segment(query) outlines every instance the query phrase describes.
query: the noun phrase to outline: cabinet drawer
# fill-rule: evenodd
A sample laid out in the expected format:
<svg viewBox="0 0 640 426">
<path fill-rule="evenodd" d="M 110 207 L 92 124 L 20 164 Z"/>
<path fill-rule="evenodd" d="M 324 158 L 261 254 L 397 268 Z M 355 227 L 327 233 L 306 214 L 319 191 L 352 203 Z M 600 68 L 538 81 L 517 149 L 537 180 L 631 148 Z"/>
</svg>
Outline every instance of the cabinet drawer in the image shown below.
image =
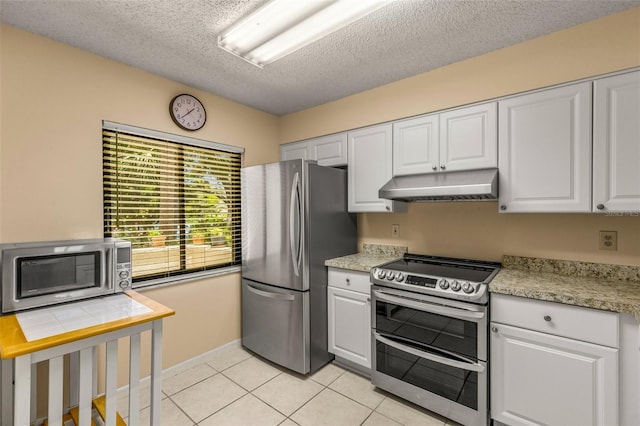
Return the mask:
<svg viewBox="0 0 640 426">
<path fill-rule="evenodd" d="M 368 273 L 339 269 L 329 268 L 328 273 L 328 285 L 333 287 L 345 289 L 362 293 L 370 294 L 370 277 Z"/>
<path fill-rule="evenodd" d="M 491 294 L 491 321 L 569 338 L 618 348 L 618 314 L 611 312 L 525 298 L 495 294 Z"/>
</svg>

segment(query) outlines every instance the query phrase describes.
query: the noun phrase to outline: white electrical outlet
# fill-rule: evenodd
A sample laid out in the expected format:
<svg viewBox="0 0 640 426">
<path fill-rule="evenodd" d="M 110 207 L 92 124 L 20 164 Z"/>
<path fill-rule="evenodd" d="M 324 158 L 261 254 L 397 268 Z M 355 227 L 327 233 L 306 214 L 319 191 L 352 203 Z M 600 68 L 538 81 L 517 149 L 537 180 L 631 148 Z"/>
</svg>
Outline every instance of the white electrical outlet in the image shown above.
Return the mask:
<svg viewBox="0 0 640 426">
<path fill-rule="evenodd" d="M 395 238 L 399 237 L 399 225 L 397 224 L 392 224 L 392 237 L 396 237 Z"/>
<path fill-rule="evenodd" d="M 617 231 L 600 231 L 599 236 L 600 236 L 599 241 L 599 249 L 604 250 L 617 251 Z"/>
</svg>

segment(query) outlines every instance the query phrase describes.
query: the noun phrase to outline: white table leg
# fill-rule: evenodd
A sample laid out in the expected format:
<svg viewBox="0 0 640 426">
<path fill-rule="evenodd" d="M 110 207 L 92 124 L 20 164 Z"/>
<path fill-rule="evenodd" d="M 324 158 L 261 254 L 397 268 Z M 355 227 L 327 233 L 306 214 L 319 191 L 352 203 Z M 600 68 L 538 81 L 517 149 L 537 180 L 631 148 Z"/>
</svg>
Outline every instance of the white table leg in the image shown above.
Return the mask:
<svg viewBox="0 0 640 426">
<path fill-rule="evenodd" d="M 63 397 L 63 356 L 59 356 L 49 360 L 48 413 L 48 424 L 51 426 L 62 426 L 63 406 L 62 395 Z"/>
<path fill-rule="evenodd" d="M 0 425 L 10 425 L 13 421 L 13 403 L 12 405 L 13 397 L 13 359 L 0 359 Z"/>
<path fill-rule="evenodd" d="M 140 409 L 139 405 L 140 393 L 140 334 L 138 333 L 130 336 L 130 351 L 129 384 L 129 414 L 128 423 L 131 425 L 135 425 L 139 424 L 139 415 Z"/>
<path fill-rule="evenodd" d="M 151 369 L 150 375 L 151 377 L 151 411 L 150 422 L 151 426 L 157 426 L 160 424 L 161 414 L 161 385 L 162 363 L 162 320 L 157 320 L 153 322 L 152 334 Z"/>
<path fill-rule="evenodd" d="M 84 348 L 79 353 L 79 368 L 78 387 L 77 391 L 78 395 L 79 417 L 78 420 L 80 425 L 90 425 L 92 407 L 91 405 L 93 393 L 92 391 L 93 383 L 93 378 L 94 362 L 93 355 L 94 351 L 93 348 Z"/>
<path fill-rule="evenodd" d="M 79 390 L 79 351 L 76 351 L 69 354 L 69 407 L 73 407 L 78 405 L 79 401 L 78 388 Z"/>
<path fill-rule="evenodd" d="M 105 406 L 105 426 L 116 426 L 116 408 L 117 396 L 116 392 L 117 380 L 117 340 L 113 340 L 106 343 L 106 356 L 105 399 L 106 399 Z"/>
<path fill-rule="evenodd" d="M 92 388 L 91 392 L 92 398 L 95 398 L 98 394 L 97 386 L 98 380 L 98 350 L 97 346 L 93 346 L 92 349 L 93 368 L 92 383 Z"/>
<path fill-rule="evenodd" d="M 31 364 L 31 389 L 36 390 L 38 381 L 37 367 L 37 363 L 33 359 L 32 355 Z M 37 391 L 32 391 L 31 394 L 31 402 L 30 406 L 31 408 L 31 412 L 30 416 L 33 420 L 37 418 Z"/>
<path fill-rule="evenodd" d="M 30 425 L 31 403 L 31 354 L 26 354 L 15 358 L 14 393 L 14 425 L 19 426 Z"/>
</svg>

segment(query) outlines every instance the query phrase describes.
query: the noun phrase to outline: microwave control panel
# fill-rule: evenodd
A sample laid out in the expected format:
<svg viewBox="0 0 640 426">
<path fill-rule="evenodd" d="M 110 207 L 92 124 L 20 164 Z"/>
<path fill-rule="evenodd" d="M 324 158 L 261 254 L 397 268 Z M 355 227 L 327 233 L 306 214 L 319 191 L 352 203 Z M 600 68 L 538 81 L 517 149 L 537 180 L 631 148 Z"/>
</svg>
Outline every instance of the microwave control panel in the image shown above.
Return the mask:
<svg viewBox="0 0 640 426">
<path fill-rule="evenodd" d="M 125 290 L 131 288 L 132 280 L 131 267 L 131 263 L 120 263 L 116 265 L 116 279 L 118 286 L 121 290 Z"/>
</svg>

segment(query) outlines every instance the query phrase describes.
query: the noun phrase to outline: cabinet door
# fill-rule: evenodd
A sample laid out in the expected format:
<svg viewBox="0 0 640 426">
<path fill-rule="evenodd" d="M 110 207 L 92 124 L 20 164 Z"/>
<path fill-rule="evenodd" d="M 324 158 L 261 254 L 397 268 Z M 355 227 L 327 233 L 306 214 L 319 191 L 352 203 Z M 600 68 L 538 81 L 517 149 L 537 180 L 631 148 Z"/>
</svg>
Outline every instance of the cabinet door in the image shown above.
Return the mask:
<svg viewBox="0 0 640 426">
<path fill-rule="evenodd" d="M 436 114 L 393 123 L 393 176 L 433 172 L 438 170 L 439 164 L 439 116 Z"/>
<path fill-rule="evenodd" d="M 280 160 L 304 159 L 305 160 L 310 159 L 310 152 L 309 145 L 308 141 L 303 141 L 301 142 L 296 142 L 292 143 L 284 144 L 280 146 Z"/>
<path fill-rule="evenodd" d="M 348 133 L 348 211 L 353 212 L 391 212 L 403 207 L 404 203 L 378 198 L 378 191 L 392 176 L 392 124 L 384 124 L 365 128 Z"/>
<path fill-rule="evenodd" d="M 636 212 L 640 211 L 640 71 L 597 80 L 594 84 L 594 127 L 593 184 L 594 190 L 593 211 L 601 211 Z"/>
<path fill-rule="evenodd" d="M 501 211 L 512 212 L 591 212 L 591 83 L 587 82 L 515 97 L 499 102 L 499 148 L 500 188 L 499 203 Z"/>
<path fill-rule="evenodd" d="M 440 114 L 440 161 L 439 168 L 444 171 L 463 170 L 497 167 L 497 103 L 491 103 L 453 110 Z"/>
<path fill-rule="evenodd" d="M 618 424 L 618 350 L 606 347 L 491 322 L 491 411 L 493 419 L 509 425 L 611 425 Z"/>
<path fill-rule="evenodd" d="M 347 165 L 347 135 L 345 132 L 340 134 L 330 135 L 313 139 L 309 141 L 311 155 L 310 159 L 317 160 L 318 164 L 322 166 L 343 166 Z"/>
<path fill-rule="evenodd" d="M 370 296 L 366 294 L 328 286 L 328 326 L 329 352 L 344 359 L 351 361 L 369 369 L 371 368 L 371 319 Z"/>
</svg>

